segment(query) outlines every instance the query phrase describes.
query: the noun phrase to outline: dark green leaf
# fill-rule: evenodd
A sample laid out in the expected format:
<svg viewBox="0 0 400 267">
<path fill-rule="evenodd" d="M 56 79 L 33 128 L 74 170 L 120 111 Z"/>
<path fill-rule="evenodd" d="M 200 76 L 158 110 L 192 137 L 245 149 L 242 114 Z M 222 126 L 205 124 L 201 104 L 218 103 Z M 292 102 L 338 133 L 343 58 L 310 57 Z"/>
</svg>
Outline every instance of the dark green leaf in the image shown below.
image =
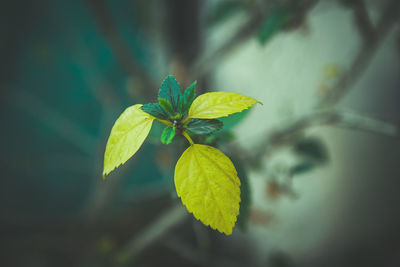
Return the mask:
<svg viewBox="0 0 400 267">
<path fill-rule="evenodd" d="M 142 106 L 141 109 L 145 112 L 159 119 L 165 120 L 168 119 L 168 114 L 163 110 L 159 104 L 154 103 L 150 103 Z"/>
<path fill-rule="evenodd" d="M 180 85 L 172 75 L 170 75 L 166 77 L 162 83 L 160 90 L 159 88 L 158 98 L 161 98 L 166 100 L 170 102 L 175 111 L 177 111 L 179 98 L 182 96 L 181 89 Z"/>
<path fill-rule="evenodd" d="M 320 164 L 324 163 L 328 161 L 328 153 L 326 148 L 324 144 L 321 139 L 314 137 L 306 137 L 308 138 L 303 138 L 296 143 L 293 148 L 295 152 L 296 153 L 301 156 Z"/>
<path fill-rule="evenodd" d="M 265 21 L 262 25 L 259 32 L 258 37 L 259 40 L 261 44 L 264 44 L 269 40 L 277 33 L 278 33 L 288 20 L 290 17 L 290 13 L 289 8 L 285 7 L 278 7 L 271 11 L 268 15 Z"/>
<path fill-rule="evenodd" d="M 251 201 L 251 194 L 250 187 L 247 175 L 242 163 L 241 162 L 238 158 L 234 157 L 231 156 L 231 159 L 237 171 L 237 174 L 241 182 L 241 196 L 240 194 L 241 200 L 239 214 L 237 218 L 237 223 L 238 227 L 242 230 L 247 230 L 247 224 L 250 213 Z"/>
<path fill-rule="evenodd" d="M 170 144 L 172 141 L 175 135 L 175 127 L 167 126 L 163 131 L 163 132 L 160 139 L 163 144 Z"/>
<path fill-rule="evenodd" d="M 162 98 L 158 98 L 159 103 L 163 110 L 170 115 L 173 115 L 174 114 L 174 110 L 171 104 L 168 100 Z"/>
<path fill-rule="evenodd" d="M 314 162 L 308 161 L 304 161 L 306 162 L 302 162 L 290 168 L 290 172 L 292 176 L 297 175 L 305 173 L 310 171 L 316 167 L 316 163 Z"/>
<path fill-rule="evenodd" d="M 179 111 L 181 114 L 185 114 L 188 113 L 190 107 L 196 95 L 196 91 L 195 87 L 197 83 L 197 81 L 194 81 L 184 92 L 182 97 L 179 102 Z"/>
<path fill-rule="evenodd" d="M 216 119 L 191 119 L 186 125 L 187 129 L 192 132 L 192 133 L 201 135 L 206 134 L 210 134 L 218 130 L 223 126 L 222 122 Z"/>
<path fill-rule="evenodd" d="M 223 122 L 224 126 L 223 131 L 229 131 L 231 130 L 243 120 L 248 114 L 250 110 L 251 109 L 246 109 L 241 112 L 232 114 L 226 117 L 220 118 L 218 119 L 221 120 Z"/>
</svg>

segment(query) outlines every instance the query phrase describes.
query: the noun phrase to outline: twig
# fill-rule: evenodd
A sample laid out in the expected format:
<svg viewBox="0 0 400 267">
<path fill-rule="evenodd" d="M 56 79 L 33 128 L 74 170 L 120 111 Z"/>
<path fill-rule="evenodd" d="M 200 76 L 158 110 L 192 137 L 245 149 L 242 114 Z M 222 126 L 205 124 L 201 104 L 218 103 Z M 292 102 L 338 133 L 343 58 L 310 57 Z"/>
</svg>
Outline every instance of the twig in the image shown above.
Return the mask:
<svg viewBox="0 0 400 267">
<path fill-rule="evenodd" d="M 269 134 L 262 144 L 258 145 L 254 152 L 253 156 L 247 158 L 246 160 L 252 164 L 259 158 L 272 148 L 278 145 L 290 144 L 296 141 L 302 131 L 310 127 L 321 126 L 325 125 L 346 128 L 383 135 L 394 137 L 399 136 L 400 128 L 398 125 L 348 111 L 344 110 L 320 110 L 303 115 L 295 119 L 294 119 L 285 125 Z"/>
<path fill-rule="evenodd" d="M 212 72 L 219 62 L 245 42 L 254 36 L 270 12 L 280 1 L 268 1 L 262 6 L 256 6 L 252 9 L 250 11 L 251 16 L 233 35 L 230 39 L 225 42 L 222 46 L 209 55 L 204 54 L 191 66 L 190 70 L 191 76 L 198 78 Z M 298 6 L 297 10 L 301 10 L 301 12 L 295 13 L 294 16 L 302 16 L 318 3 L 318 0 L 305 0 Z"/>
<path fill-rule="evenodd" d="M 353 62 L 350 68 L 342 77 L 333 89 L 317 104 L 317 108 L 324 108 L 331 107 L 335 104 L 348 92 L 358 79 L 362 75 L 377 51 L 379 46 L 394 27 L 394 26 L 398 20 L 399 15 L 400 1 L 396 0 L 392 0 L 382 14 L 375 31 L 374 36 L 370 41 L 365 43 L 361 50 Z"/>
<path fill-rule="evenodd" d="M 184 243 L 184 241 L 180 240 L 170 234 L 165 240 L 164 238 L 163 243 L 167 248 L 176 253 L 180 256 L 194 263 L 204 266 L 213 266 L 217 267 L 222 266 L 238 267 L 248 265 L 244 263 L 241 264 L 228 258 L 222 258 L 211 254 L 191 247 Z"/>
<path fill-rule="evenodd" d="M 120 35 L 112 17 L 108 11 L 107 3 L 103 0 L 87 0 L 97 20 L 98 24 L 110 46 L 116 58 L 125 71 L 130 77 L 134 77 L 135 87 L 142 95 L 148 98 L 152 96 L 153 89 L 156 88 L 148 74 L 141 65 L 136 62 L 136 58 L 128 46 Z"/>
<path fill-rule="evenodd" d="M 128 262 L 137 256 L 145 249 L 153 243 L 160 238 L 172 228 L 182 222 L 186 218 L 188 213 L 184 207 L 180 203 L 165 211 L 161 216 L 153 221 L 147 228 L 142 230 L 123 248 L 120 253 L 119 259 L 123 262 Z"/>
<path fill-rule="evenodd" d="M 29 113 L 36 119 L 48 127 L 64 139 L 88 155 L 93 155 L 96 145 L 97 140 L 69 118 L 49 107 L 39 99 L 39 98 L 27 91 L 19 90 L 16 96 L 17 100 L 16 102 L 21 109 Z"/>
</svg>

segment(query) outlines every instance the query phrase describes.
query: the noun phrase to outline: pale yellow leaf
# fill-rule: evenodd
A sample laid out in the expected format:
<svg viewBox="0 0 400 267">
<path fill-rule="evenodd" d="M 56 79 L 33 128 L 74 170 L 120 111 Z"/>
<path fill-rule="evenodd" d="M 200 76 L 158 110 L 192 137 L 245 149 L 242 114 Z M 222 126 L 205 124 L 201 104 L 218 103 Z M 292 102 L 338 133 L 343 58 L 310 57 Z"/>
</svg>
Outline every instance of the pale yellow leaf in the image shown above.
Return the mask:
<svg viewBox="0 0 400 267">
<path fill-rule="evenodd" d="M 230 92 L 212 92 L 210 93 L 206 93 L 199 96 L 195 99 L 190 107 L 189 112 L 189 118 L 210 119 L 228 116 L 228 115 L 239 112 L 250 107 L 255 104 L 260 102 L 250 97 L 241 94 Z"/>
<path fill-rule="evenodd" d="M 111 131 L 111 133 L 107 142 L 104 158 L 104 165 L 103 176 L 108 174 L 120 165 L 125 163 L 130 158 L 134 155 L 143 143 L 151 128 L 153 121 L 155 118 L 141 110 L 141 104 L 137 104 L 126 109 L 120 116 L 115 123 Z"/>
<path fill-rule="evenodd" d="M 189 212 L 193 213 L 196 219 L 198 219 L 206 225 L 212 228 L 229 235 L 231 234 L 239 213 L 240 193 L 240 181 L 237 176 L 237 172 L 231 160 L 219 150 L 210 146 L 197 144 L 193 144 L 184 152 L 178 161 L 176 166 L 174 179 L 178 197 L 180 197 Z"/>
</svg>

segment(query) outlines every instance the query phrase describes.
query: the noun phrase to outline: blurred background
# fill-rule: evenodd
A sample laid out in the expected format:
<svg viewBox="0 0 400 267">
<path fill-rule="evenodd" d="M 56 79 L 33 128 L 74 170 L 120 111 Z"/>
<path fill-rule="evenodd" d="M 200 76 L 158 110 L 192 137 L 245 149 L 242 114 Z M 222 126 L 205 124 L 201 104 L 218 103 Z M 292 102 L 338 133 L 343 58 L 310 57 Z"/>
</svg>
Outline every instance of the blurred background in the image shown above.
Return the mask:
<svg viewBox="0 0 400 267">
<path fill-rule="evenodd" d="M 396 0 L 217 0 L 147 0 L 1 1 L 0 8 L 1 168 L 0 193 L 0 266 L 256 266 L 281 267 L 300 266 L 400 266 L 400 218 L 398 208 L 400 197 L 400 141 L 399 137 L 400 107 L 400 2 Z M 197 79 L 197 94 L 212 91 L 230 91 L 245 94 L 263 102 L 246 111 L 224 119 L 224 129 L 212 136 L 197 138 L 197 142 L 215 145 L 233 160 L 242 182 L 240 215 L 232 236 L 226 236 L 203 225 L 187 212 L 176 195 L 173 180 L 174 168 L 180 153 L 188 146 L 182 138 L 176 138 L 171 145 L 165 146 L 158 141 L 163 127 L 155 122 L 147 140 L 135 156 L 103 181 L 101 177 L 105 145 L 113 124 L 124 109 L 133 104 L 156 102 L 158 88 L 165 76 L 173 74 L 184 88 Z"/>
</svg>

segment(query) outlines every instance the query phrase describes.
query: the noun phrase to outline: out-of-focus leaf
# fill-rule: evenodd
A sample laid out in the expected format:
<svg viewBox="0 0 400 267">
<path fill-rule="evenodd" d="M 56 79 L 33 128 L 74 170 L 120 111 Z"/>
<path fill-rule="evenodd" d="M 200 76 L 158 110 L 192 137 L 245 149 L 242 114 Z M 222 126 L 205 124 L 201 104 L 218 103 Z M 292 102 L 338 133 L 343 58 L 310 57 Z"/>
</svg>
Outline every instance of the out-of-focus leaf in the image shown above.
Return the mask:
<svg viewBox="0 0 400 267">
<path fill-rule="evenodd" d="M 241 200 L 239 212 L 239 214 L 237 218 L 237 224 L 239 228 L 243 231 L 247 231 L 247 225 L 249 218 L 250 214 L 251 200 L 251 192 L 249 183 L 247 175 L 245 170 L 239 159 L 232 157 L 231 156 L 232 161 L 234 164 L 236 168 L 238 175 L 239 178 L 241 182 L 241 195 L 240 193 Z"/>
<path fill-rule="evenodd" d="M 186 126 L 188 130 L 195 134 L 203 135 L 206 134 L 210 134 L 222 128 L 223 124 L 222 122 L 216 119 L 190 119 L 190 120 Z"/>
<path fill-rule="evenodd" d="M 189 112 L 189 118 L 210 119 L 218 118 L 227 116 L 234 113 L 240 112 L 250 107 L 255 104 L 260 102 L 250 97 L 241 94 L 230 92 L 213 92 L 209 93 L 206 93 L 199 96 L 195 99 L 190 107 Z"/>
<path fill-rule="evenodd" d="M 268 41 L 276 34 L 281 30 L 290 17 L 290 9 L 286 7 L 282 6 L 283 7 L 278 7 L 271 11 L 266 18 L 264 22 L 261 26 L 258 36 L 259 42 L 263 45 Z"/>
<path fill-rule="evenodd" d="M 194 100 L 196 95 L 196 91 L 195 87 L 197 83 L 197 81 L 195 81 L 184 91 L 183 96 L 179 101 L 180 105 L 179 111 L 182 115 L 187 114 L 191 105 Z"/>
<path fill-rule="evenodd" d="M 159 88 L 158 98 L 161 98 L 166 100 L 170 102 L 174 109 L 174 111 L 177 111 L 179 98 L 182 96 L 181 89 L 180 85 L 172 75 L 170 75 L 166 77 L 162 83 L 160 90 Z"/>
<path fill-rule="evenodd" d="M 123 164 L 134 155 L 143 143 L 151 128 L 154 118 L 140 109 L 142 105 L 138 104 L 126 109 L 120 116 L 114 124 L 107 142 L 104 158 L 104 164 L 103 177 L 122 164 Z"/>
<path fill-rule="evenodd" d="M 172 141 L 175 135 L 175 127 L 167 126 L 163 131 L 163 132 L 160 139 L 162 144 L 170 144 Z"/>
<path fill-rule="evenodd" d="M 219 150 L 210 146 L 197 144 L 193 144 L 183 153 L 176 166 L 175 173 L 175 184 L 178 195 L 189 212 L 193 213 L 194 217 L 202 222 L 202 223 L 227 235 L 231 234 L 239 213 L 240 193 L 240 181 L 237 175 L 237 172 L 231 160 Z"/>
<path fill-rule="evenodd" d="M 299 175 L 310 171 L 316 167 L 316 163 L 314 162 L 308 161 L 304 161 L 306 162 L 302 162 L 298 164 L 297 164 L 290 168 L 290 172 L 292 176 L 297 175 Z"/>
<path fill-rule="evenodd" d="M 245 7 L 245 1 L 235 1 L 229 0 L 227 1 L 218 1 L 218 2 L 215 7 L 211 11 L 206 18 L 208 24 L 212 26 L 213 26 L 226 20 L 236 13 L 241 10 Z"/>
<path fill-rule="evenodd" d="M 171 104 L 168 100 L 162 98 L 158 98 L 159 104 L 161 107 L 165 112 L 166 113 L 170 115 L 173 115 L 174 114 L 174 110 Z"/>
<path fill-rule="evenodd" d="M 303 138 L 296 143 L 293 148 L 295 153 L 310 160 L 320 164 L 324 163 L 328 161 L 328 152 L 326 147 L 324 143 L 323 143 L 321 139 L 314 137 L 305 137 L 307 138 Z"/>
<path fill-rule="evenodd" d="M 245 110 L 244 110 L 241 112 L 229 115 L 229 116 L 221 118 L 218 119 L 223 122 L 224 128 L 223 126 L 223 131 L 229 131 L 231 130 L 241 122 L 248 114 L 250 110 L 250 108 Z"/>
<path fill-rule="evenodd" d="M 168 119 L 168 115 L 162 108 L 159 104 L 155 103 L 150 103 L 148 104 L 144 104 L 141 108 L 141 110 L 159 119 L 165 120 Z"/>
</svg>

